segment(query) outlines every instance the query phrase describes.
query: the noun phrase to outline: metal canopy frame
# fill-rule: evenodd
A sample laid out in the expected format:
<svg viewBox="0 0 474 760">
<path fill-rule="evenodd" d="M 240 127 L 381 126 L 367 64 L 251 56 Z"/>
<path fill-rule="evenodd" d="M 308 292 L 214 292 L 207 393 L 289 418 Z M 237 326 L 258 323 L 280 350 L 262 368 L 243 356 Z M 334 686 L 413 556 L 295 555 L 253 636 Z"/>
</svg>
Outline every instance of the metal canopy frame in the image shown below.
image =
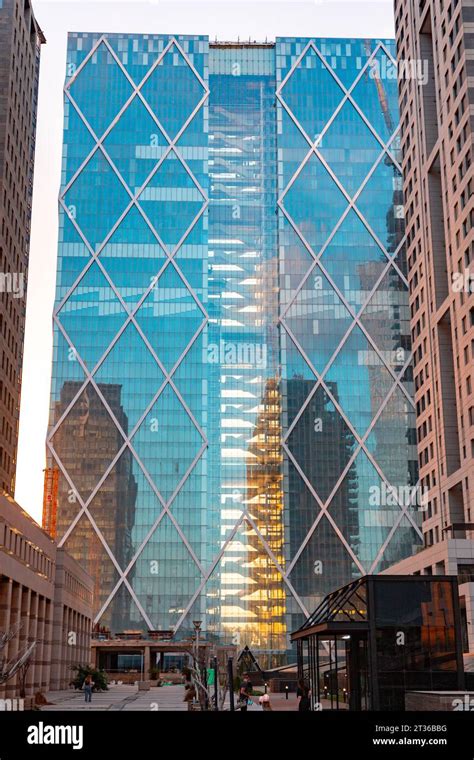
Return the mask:
<svg viewBox="0 0 474 760">
<path fill-rule="evenodd" d="M 326 596 L 307 620 L 292 636 L 293 641 L 308 636 L 317 627 L 321 632 L 325 630 L 338 631 L 342 633 L 349 633 L 357 625 L 362 626 L 360 630 L 365 630 L 369 621 L 369 608 L 367 596 L 368 576 L 364 576 L 340 588 Z M 344 607 L 355 594 L 366 607 L 365 615 L 352 604 L 353 617 Z M 336 620 L 341 613 L 346 617 L 347 621 Z M 363 589 L 366 595 L 365 599 L 360 595 Z"/>
</svg>

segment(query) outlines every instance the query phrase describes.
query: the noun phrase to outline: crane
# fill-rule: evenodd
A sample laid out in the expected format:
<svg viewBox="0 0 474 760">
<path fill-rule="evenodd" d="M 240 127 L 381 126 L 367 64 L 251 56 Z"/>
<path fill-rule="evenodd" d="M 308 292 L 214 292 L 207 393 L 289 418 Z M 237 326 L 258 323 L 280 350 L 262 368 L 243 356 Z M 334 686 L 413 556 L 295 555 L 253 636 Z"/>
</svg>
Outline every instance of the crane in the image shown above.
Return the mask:
<svg viewBox="0 0 474 760">
<path fill-rule="evenodd" d="M 390 137 L 394 134 L 395 128 L 388 104 L 388 99 L 378 71 L 373 61 L 372 63 L 373 79 L 374 79 L 381 108 L 386 126 Z M 368 60 L 372 54 L 372 52 L 370 40 L 364 40 L 364 45 Z"/>
</svg>

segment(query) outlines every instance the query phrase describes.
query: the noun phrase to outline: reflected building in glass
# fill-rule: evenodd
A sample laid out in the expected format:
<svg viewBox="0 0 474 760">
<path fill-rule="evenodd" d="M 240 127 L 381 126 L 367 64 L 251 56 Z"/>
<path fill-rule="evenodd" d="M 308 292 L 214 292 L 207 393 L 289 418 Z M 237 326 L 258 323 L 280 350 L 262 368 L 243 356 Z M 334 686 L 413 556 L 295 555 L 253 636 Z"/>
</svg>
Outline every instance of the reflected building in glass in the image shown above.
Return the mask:
<svg viewBox="0 0 474 760">
<path fill-rule="evenodd" d="M 394 43 L 386 40 L 279 39 L 271 44 L 212 43 L 200 36 L 70 34 L 68 44 L 57 291 L 54 319 L 54 355 L 44 524 L 55 525 L 57 539 L 101 578 L 95 621 L 117 631 L 174 629 L 176 637 L 188 636 L 199 618 L 207 638 L 257 649 L 269 664 L 283 660 L 290 636 L 327 592 L 369 572 L 379 572 L 396 559 L 410 555 L 421 539 L 417 511 L 399 498 L 384 500 L 385 489 L 416 485 L 417 476 L 398 132 L 397 83 L 393 75 Z M 73 438 L 82 425 L 85 446 Z"/>
<path fill-rule="evenodd" d="M 109 589 L 117 584 L 118 576 L 112 564 L 105 561 L 105 544 L 109 547 L 120 566 L 127 567 L 134 555 L 132 537 L 135 519 L 135 506 L 137 491 L 131 452 L 126 450 L 97 489 L 96 471 L 108 467 L 110 452 L 117 450 L 121 435 L 99 396 L 99 392 L 106 401 L 124 431 L 128 429 L 127 419 L 121 404 L 121 385 L 99 383 L 96 391 L 91 385 L 84 388 L 82 384 L 72 381 L 63 384 L 59 401 L 54 411 L 54 419 L 62 421 L 52 439 L 54 447 L 62 454 L 62 463 L 72 482 L 78 484 L 77 491 L 64 477 L 59 481 L 55 495 L 56 512 L 49 526 L 49 531 L 53 538 L 60 536 L 64 539 L 69 532 L 68 544 L 76 559 L 87 566 L 94 581 L 94 596 L 96 609 L 108 600 Z M 100 625 L 122 625 L 127 613 L 127 599 L 114 597 Z M 76 521 L 78 513 L 78 498 L 85 500 L 97 490 L 90 513 L 96 515 L 101 527 L 101 537 L 90 529 L 90 523 L 84 514 Z M 73 407 L 67 412 L 73 402 Z"/>
</svg>

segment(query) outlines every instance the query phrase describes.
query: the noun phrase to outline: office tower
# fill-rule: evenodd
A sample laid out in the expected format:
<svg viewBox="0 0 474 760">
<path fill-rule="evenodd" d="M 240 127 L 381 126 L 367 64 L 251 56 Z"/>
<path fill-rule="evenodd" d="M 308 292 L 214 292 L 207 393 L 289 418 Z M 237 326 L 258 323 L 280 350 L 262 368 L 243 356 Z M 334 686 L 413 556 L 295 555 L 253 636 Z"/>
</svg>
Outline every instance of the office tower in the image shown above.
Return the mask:
<svg viewBox="0 0 474 760">
<path fill-rule="evenodd" d="M 119 595 L 127 613 L 121 628 L 174 630 L 176 636 L 188 636 L 199 619 L 208 638 L 258 650 L 264 662 L 278 664 L 288 647 L 288 636 L 327 592 L 363 574 L 384 569 L 388 557 L 408 557 L 421 538 L 417 511 L 399 499 L 383 500 L 383 488 L 415 486 L 417 477 L 401 175 L 399 165 L 397 85 L 385 72 L 393 69 L 394 42 L 382 40 L 279 39 L 271 43 L 210 43 L 206 37 L 149 35 L 69 35 L 65 100 L 65 122 L 53 373 L 44 523 L 61 526 L 56 539 L 74 553 L 75 536 L 87 531 L 102 545 L 103 582 L 95 620 L 112 625 L 108 609 Z M 134 492 L 129 548 L 119 556 L 106 537 L 110 514 L 124 515 L 117 491 L 105 507 L 102 494 L 110 474 L 124 458 L 132 469 Z M 75 447 L 66 433 L 69 418 L 81 418 L 85 391 L 117 429 L 99 458 L 100 441 L 77 467 Z M 108 400 L 105 388 L 121 388 L 116 407 Z M 90 573 L 92 557 L 81 555 Z"/>
<path fill-rule="evenodd" d="M 418 450 L 421 483 L 427 496 L 423 515 L 424 551 L 391 569 L 398 572 L 449 573 L 459 575 L 461 605 L 465 626 L 465 646 L 474 651 L 474 540 L 474 399 L 472 393 L 474 348 L 473 337 L 474 314 L 473 225 L 472 109 L 474 97 L 470 82 L 474 69 L 472 28 L 474 9 L 468 2 L 457 1 L 437 3 L 427 0 L 420 3 L 396 1 L 396 18 L 400 87 L 401 128 L 407 234 L 407 260 L 409 269 L 411 324 L 413 341 Z"/>
<path fill-rule="evenodd" d="M 1 361 L 0 400 L 0 488 L 9 495 L 14 495 L 23 351 L 33 178 L 40 48 L 45 39 L 35 20 L 29 0 L 0 0 L 0 262 L 0 341 Z"/>
</svg>

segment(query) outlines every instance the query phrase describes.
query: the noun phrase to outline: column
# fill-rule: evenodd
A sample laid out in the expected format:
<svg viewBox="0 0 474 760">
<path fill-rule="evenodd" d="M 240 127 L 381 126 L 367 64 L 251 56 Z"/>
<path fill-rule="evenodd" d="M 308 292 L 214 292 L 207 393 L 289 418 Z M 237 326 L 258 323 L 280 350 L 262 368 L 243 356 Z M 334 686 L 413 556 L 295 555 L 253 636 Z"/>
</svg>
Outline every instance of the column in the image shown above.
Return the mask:
<svg viewBox="0 0 474 760">
<path fill-rule="evenodd" d="M 0 579 L 0 630 L 6 631 L 10 630 L 11 610 L 12 597 L 13 589 L 13 583 L 11 579 L 3 578 L 5 579 Z M 6 684 L 0 684 L 0 697 L 4 698 L 6 694 Z M 3 652 L 3 656 L 8 656 L 8 644 L 6 648 Z"/>
</svg>

